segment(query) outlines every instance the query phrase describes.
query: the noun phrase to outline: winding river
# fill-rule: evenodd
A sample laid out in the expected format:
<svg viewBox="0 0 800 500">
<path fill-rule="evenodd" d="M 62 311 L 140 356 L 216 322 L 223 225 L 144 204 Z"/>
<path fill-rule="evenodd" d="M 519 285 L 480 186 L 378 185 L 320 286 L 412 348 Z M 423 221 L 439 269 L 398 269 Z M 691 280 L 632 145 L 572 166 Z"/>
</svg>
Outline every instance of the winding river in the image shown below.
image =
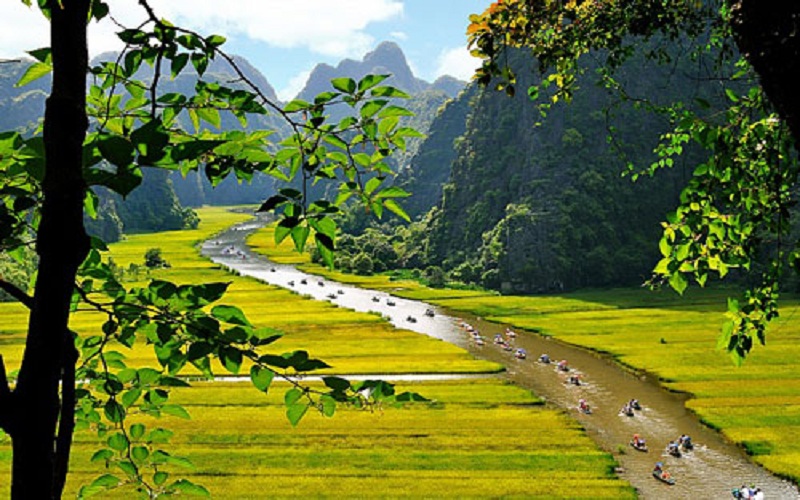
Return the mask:
<svg viewBox="0 0 800 500">
<path fill-rule="evenodd" d="M 800 491 L 791 483 L 776 477 L 749 461 L 741 449 L 725 441 L 720 434 L 700 424 L 697 418 L 684 408 L 685 396 L 665 391 L 652 377 L 633 374 L 622 369 L 606 356 L 533 334 L 520 334 L 513 341 L 513 347 L 527 349 L 528 359 L 520 360 L 491 342 L 494 335 L 505 331 L 506 326 L 487 322 L 473 316 L 442 310 L 422 302 L 393 297 L 386 293 L 345 285 L 299 271 L 291 266 L 276 264 L 246 248 L 245 237 L 263 225 L 254 220 L 233 227 L 203 244 L 201 253 L 215 262 L 248 276 L 310 296 L 317 300 L 326 300 L 357 311 L 378 311 L 396 326 L 432 336 L 460 346 L 480 358 L 502 363 L 508 368 L 501 376 L 532 390 L 550 404 L 571 413 L 604 450 L 614 453 L 620 465 L 619 474 L 637 488 L 641 498 L 719 499 L 730 498 L 732 488 L 746 484 L 755 484 L 763 490 L 766 498 L 800 499 Z M 536 361 L 540 353 L 548 353 L 553 360 L 566 359 L 573 371 L 581 374 L 582 386 L 565 384 L 565 375 L 557 371 L 554 364 L 546 365 Z M 664 453 L 666 444 L 682 434 L 690 434 L 696 448 L 677 459 Z M 676 485 L 669 486 L 654 479 L 650 473 L 656 461 L 662 461 L 676 479 Z M 637 451 L 627 445 L 633 433 L 638 433 L 647 440 L 651 450 L 646 453 Z M 638 399 L 644 407 L 632 417 L 619 414 L 620 408 L 632 398 Z M 462 322 L 467 322 L 479 331 L 487 341 L 483 346 L 476 345 L 462 328 Z M 580 398 L 586 399 L 594 410 L 588 415 L 577 411 L 576 404 Z M 433 317 L 426 316 L 425 311 L 430 308 L 436 312 Z M 399 378 L 386 376 L 391 381 Z"/>
</svg>

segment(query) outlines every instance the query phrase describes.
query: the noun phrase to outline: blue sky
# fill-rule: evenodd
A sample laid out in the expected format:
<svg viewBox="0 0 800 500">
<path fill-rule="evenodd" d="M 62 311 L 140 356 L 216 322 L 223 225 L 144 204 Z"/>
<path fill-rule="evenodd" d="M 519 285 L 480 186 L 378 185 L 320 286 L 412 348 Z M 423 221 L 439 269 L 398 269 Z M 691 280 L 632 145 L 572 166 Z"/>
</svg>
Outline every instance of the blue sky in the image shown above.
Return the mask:
<svg viewBox="0 0 800 500">
<path fill-rule="evenodd" d="M 483 11 L 492 1 L 488 0 L 336 0 L 150 0 L 159 14 L 177 23 L 205 33 L 217 33 L 228 37 L 227 50 L 246 57 L 265 74 L 282 98 L 292 97 L 296 93 L 315 64 L 321 62 L 335 64 L 343 58 L 359 59 L 381 41 L 390 40 L 401 46 L 417 76 L 430 81 L 446 73 L 466 80 L 477 63 L 466 51 L 465 31 L 469 14 Z M 0 21 L 0 58 L 18 57 L 26 50 L 37 48 L 47 44 L 47 25 L 35 10 L 26 8 L 19 0 L 10 0 L 5 3 Z M 90 49 L 93 54 L 120 48 L 113 34 L 117 28 L 109 23 L 90 28 Z M 109 0 L 112 11 L 120 22 L 132 25 L 143 18 L 137 0 Z"/>
</svg>

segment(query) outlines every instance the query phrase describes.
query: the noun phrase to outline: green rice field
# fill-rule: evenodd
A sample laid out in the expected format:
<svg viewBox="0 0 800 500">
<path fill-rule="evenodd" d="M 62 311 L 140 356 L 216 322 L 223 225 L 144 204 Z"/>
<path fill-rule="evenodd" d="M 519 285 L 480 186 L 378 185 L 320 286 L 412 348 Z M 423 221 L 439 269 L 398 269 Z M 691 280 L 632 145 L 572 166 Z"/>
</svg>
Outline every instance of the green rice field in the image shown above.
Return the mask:
<svg viewBox="0 0 800 500">
<path fill-rule="evenodd" d="M 736 291 L 723 289 L 690 289 L 682 298 L 670 290 L 652 291 L 643 288 L 587 291 L 556 296 L 499 296 L 488 293 L 428 289 L 414 282 L 392 282 L 386 276 L 356 277 L 331 272 L 306 260 L 303 265 L 305 269 L 339 279 L 343 276 L 403 297 L 423 300 L 457 311 L 469 312 L 487 319 L 545 335 L 611 355 L 624 366 L 657 374 L 666 388 L 692 394 L 686 405 L 704 422 L 747 450 L 756 462 L 796 482 L 800 481 L 800 301 L 795 297 L 783 298 L 780 318 L 769 329 L 766 347 L 757 346 L 742 367 L 735 367 L 727 353 L 717 350 L 717 337 L 722 324 L 727 296 L 736 296 Z M 289 252 L 288 248 L 269 248 L 272 236 L 268 227 L 252 239 L 270 258 Z"/>
<path fill-rule="evenodd" d="M 192 388 L 174 388 L 171 400 L 183 403 L 193 417 L 189 420 L 168 416 L 146 425 L 167 427 L 175 432 L 169 452 L 192 459 L 194 468 L 169 470 L 205 486 L 216 498 L 349 497 L 506 497 L 635 498 L 633 488 L 613 475 L 614 458 L 598 449 L 576 422 L 561 412 L 548 409 L 531 393 L 494 377 L 446 382 L 402 383 L 397 389 L 420 392 L 434 402 L 371 411 L 343 408 L 332 418 L 309 414 L 296 429 L 286 420 L 282 386 L 277 382 L 267 396 L 244 382 L 195 382 Z M 222 300 L 241 307 L 256 326 L 279 328 L 286 336 L 273 346 L 280 352 L 302 348 L 332 364 L 331 373 L 494 373 L 502 367 L 477 359 L 450 344 L 408 331 L 394 329 L 379 316 L 352 312 L 249 279 L 229 274 L 199 256 L 194 244 L 247 217 L 216 208 L 199 210 L 202 222 L 197 230 L 132 236 L 110 248 L 114 260 L 123 267 L 142 262 L 145 250 L 158 246 L 172 268 L 150 272 L 150 276 L 180 282 L 231 281 L 230 293 Z M 0 304 L 0 351 L 12 371 L 21 359 L 26 312 L 16 304 Z M 89 459 L 98 446 L 94 433 L 77 433 L 67 496 L 74 496 L 79 486 L 108 471 Z M 10 448 L 7 436 L 0 436 L 0 497 L 9 495 Z M 84 334 L 96 331 L 104 318 L 83 311 L 73 317 L 72 328 Z M 154 356 L 145 345 L 138 346 L 126 353 L 130 366 L 155 366 Z M 122 488 L 99 497 L 131 498 L 135 492 Z"/>
</svg>

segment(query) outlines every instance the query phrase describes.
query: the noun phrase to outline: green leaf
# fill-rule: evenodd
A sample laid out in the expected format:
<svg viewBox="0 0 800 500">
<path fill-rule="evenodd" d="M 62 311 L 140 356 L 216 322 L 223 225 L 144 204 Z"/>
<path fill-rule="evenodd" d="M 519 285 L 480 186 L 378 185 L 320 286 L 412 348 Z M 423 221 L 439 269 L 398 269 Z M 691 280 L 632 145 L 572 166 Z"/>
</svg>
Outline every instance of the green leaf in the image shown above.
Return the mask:
<svg viewBox="0 0 800 500">
<path fill-rule="evenodd" d="M 672 274 L 669 278 L 669 284 L 677 293 L 682 295 L 686 289 L 688 285 L 688 283 L 684 276 L 681 273 L 677 272 Z"/>
<path fill-rule="evenodd" d="M 284 402 L 287 407 L 291 406 L 297 403 L 303 395 L 303 391 L 296 387 L 290 388 L 292 389 L 287 390 L 284 396 Z"/>
<path fill-rule="evenodd" d="M 140 423 L 132 424 L 129 431 L 131 438 L 136 439 L 140 439 L 144 435 L 146 427 Z"/>
<path fill-rule="evenodd" d="M 51 63 L 52 59 L 52 51 L 50 47 L 44 47 L 37 49 L 31 50 L 26 52 L 39 62 L 46 63 Z"/>
<path fill-rule="evenodd" d="M 207 45 L 211 47 L 218 47 L 222 45 L 226 42 L 226 38 L 223 36 L 214 34 L 210 36 L 205 39 Z"/>
<path fill-rule="evenodd" d="M 296 427 L 300 421 L 306 413 L 308 409 L 308 405 L 304 404 L 295 404 L 288 406 L 286 412 L 287 418 L 292 426 Z"/>
<path fill-rule="evenodd" d="M 217 305 L 212 308 L 211 312 L 212 316 L 219 320 L 232 324 L 247 326 L 252 326 L 241 309 L 236 306 L 228 305 Z"/>
<path fill-rule="evenodd" d="M 122 137 L 118 136 L 103 136 L 98 140 L 97 145 L 102 157 L 109 162 L 115 165 L 123 167 L 127 166 L 133 162 L 134 156 L 134 146 L 129 141 Z"/>
<path fill-rule="evenodd" d="M 312 105 L 306 101 L 298 99 L 296 99 L 289 102 L 284 108 L 284 112 L 289 113 L 311 109 Z"/>
<path fill-rule="evenodd" d="M 345 391 L 350 388 L 350 382 L 344 378 L 333 376 L 326 376 L 321 378 L 325 385 L 330 388 L 337 391 Z"/>
<path fill-rule="evenodd" d="M 219 353 L 219 357 L 224 367 L 231 373 L 236 374 L 239 372 L 243 358 L 242 352 L 241 350 L 231 346 L 225 346 L 220 348 Z"/>
<path fill-rule="evenodd" d="M 334 415 L 336 407 L 336 401 L 331 396 L 325 395 L 320 396 L 320 403 L 322 414 L 327 417 L 331 417 Z"/>
<path fill-rule="evenodd" d="M 104 488 L 110 488 L 118 486 L 121 482 L 119 478 L 111 474 L 105 474 L 95 479 L 91 484 L 89 488 L 97 488 L 95 487 Z"/>
<path fill-rule="evenodd" d="M 368 74 L 363 77 L 358 83 L 358 90 L 362 93 L 374 87 L 385 80 L 391 76 L 387 74 L 382 75 Z"/>
<path fill-rule="evenodd" d="M 310 233 L 310 229 L 306 226 L 297 226 L 291 230 L 291 236 L 295 244 L 295 247 L 298 252 L 302 252 L 304 251 L 307 239 Z"/>
<path fill-rule="evenodd" d="M 388 86 L 380 86 L 373 89 L 372 88 L 371 95 L 377 97 L 404 98 L 410 98 L 411 96 L 405 92 L 401 90 L 394 87 Z"/>
<path fill-rule="evenodd" d="M 111 422 L 116 423 L 120 423 L 125 417 L 126 412 L 122 405 L 115 400 L 111 399 L 112 400 L 108 400 L 104 406 L 104 413 L 107 419 Z"/>
<path fill-rule="evenodd" d="M 21 87 L 47 75 L 52 71 L 52 64 L 41 62 L 37 62 L 30 65 L 20 79 L 16 82 L 15 87 Z"/>
<path fill-rule="evenodd" d="M 164 484 L 169 477 L 169 474 L 166 472 L 160 471 L 153 473 L 153 481 L 155 485 L 160 486 Z"/>
<path fill-rule="evenodd" d="M 149 456 L 149 451 L 146 447 L 142 446 L 134 446 L 131 451 L 132 456 L 136 461 L 141 462 L 145 461 Z"/>
<path fill-rule="evenodd" d="M 265 367 L 253 365 L 251 368 L 250 372 L 252 383 L 259 391 L 267 392 L 270 386 L 275 374 L 273 371 Z"/>
<path fill-rule="evenodd" d="M 174 404 L 169 404 L 167 405 L 163 405 L 161 408 L 162 413 L 167 414 L 188 420 L 192 419 L 187 410 L 182 406 Z"/>
<path fill-rule="evenodd" d="M 101 449 L 94 453 L 91 458 L 91 463 L 103 462 L 107 462 L 113 458 L 114 454 L 112 450 L 106 449 Z"/>
<path fill-rule="evenodd" d="M 198 117 L 203 120 L 207 122 L 213 126 L 217 129 L 221 129 L 221 118 L 219 110 L 215 108 L 204 107 L 196 109 Z"/>
<path fill-rule="evenodd" d="M 385 106 L 389 103 L 385 100 L 375 100 L 373 101 L 369 101 L 364 104 L 360 110 L 360 115 L 364 118 L 370 118 L 373 116 Z"/>
<path fill-rule="evenodd" d="M 398 106 L 391 105 L 386 107 L 379 112 L 378 117 L 381 118 L 386 118 L 396 116 L 416 116 L 413 112 L 405 108 Z"/>
<path fill-rule="evenodd" d="M 171 62 L 171 72 L 172 78 L 175 78 L 183 69 L 186 65 L 189 59 L 189 54 L 185 53 L 180 53 L 173 58 Z"/>
<path fill-rule="evenodd" d="M 188 480 L 184 479 L 180 479 L 171 485 L 171 489 L 177 490 L 182 494 L 198 496 L 202 496 L 209 497 L 210 495 L 209 491 L 205 487 L 196 484 Z"/>
<path fill-rule="evenodd" d="M 375 197 L 376 199 L 389 198 L 402 198 L 410 196 L 410 193 L 399 187 L 392 186 L 387 188 L 380 191 Z"/>
<path fill-rule="evenodd" d="M 348 94 L 352 94 L 356 91 L 357 85 L 355 81 L 351 78 L 344 77 L 340 78 L 336 78 L 331 80 L 331 85 L 336 89 L 340 91 Z"/>
<path fill-rule="evenodd" d="M 373 177 L 367 181 L 364 187 L 364 194 L 370 195 L 381 185 L 384 179 L 379 177 Z"/>
<path fill-rule="evenodd" d="M 112 450 L 122 451 L 126 450 L 129 444 L 127 437 L 123 433 L 117 432 L 107 438 L 107 443 Z"/>
<path fill-rule="evenodd" d="M 411 223 L 411 218 L 405 211 L 399 203 L 392 199 L 388 199 L 383 201 L 383 206 L 390 211 L 399 217 L 407 222 Z"/>
</svg>

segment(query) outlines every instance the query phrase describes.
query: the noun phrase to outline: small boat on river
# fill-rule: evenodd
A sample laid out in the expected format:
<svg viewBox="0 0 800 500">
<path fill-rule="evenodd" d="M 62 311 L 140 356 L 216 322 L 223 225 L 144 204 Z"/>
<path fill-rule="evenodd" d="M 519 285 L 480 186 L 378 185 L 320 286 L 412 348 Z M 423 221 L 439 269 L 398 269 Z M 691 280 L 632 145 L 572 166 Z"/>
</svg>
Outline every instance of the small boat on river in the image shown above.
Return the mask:
<svg viewBox="0 0 800 500">
<path fill-rule="evenodd" d="M 386 302 L 387 305 L 390 306 L 395 306 L 396 304 L 393 300 L 389 299 L 387 299 Z"/>
<path fill-rule="evenodd" d="M 376 296 L 372 296 L 371 300 L 373 301 L 371 302 L 380 302 L 380 298 Z"/>
<path fill-rule="evenodd" d="M 629 442 L 630 446 L 637 450 L 637 451 L 644 452 L 648 452 L 649 450 L 645 442 L 646 441 L 639 439 L 641 440 L 632 440 Z"/>
<path fill-rule="evenodd" d="M 658 472 L 655 469 L 652 473 L 654 477 L 658 480 L 663 482 L 669 485 L 675 485 L 675 479 L 671 477 L 669 473 L 665 471 Z"/>
<path fill-rule="evenodd" d="M 435 315 L 435 313 L 433 309 L 429 308 L 425 310 L 425 315 L 429 317 L 434 317 Z"/>
</svg>

